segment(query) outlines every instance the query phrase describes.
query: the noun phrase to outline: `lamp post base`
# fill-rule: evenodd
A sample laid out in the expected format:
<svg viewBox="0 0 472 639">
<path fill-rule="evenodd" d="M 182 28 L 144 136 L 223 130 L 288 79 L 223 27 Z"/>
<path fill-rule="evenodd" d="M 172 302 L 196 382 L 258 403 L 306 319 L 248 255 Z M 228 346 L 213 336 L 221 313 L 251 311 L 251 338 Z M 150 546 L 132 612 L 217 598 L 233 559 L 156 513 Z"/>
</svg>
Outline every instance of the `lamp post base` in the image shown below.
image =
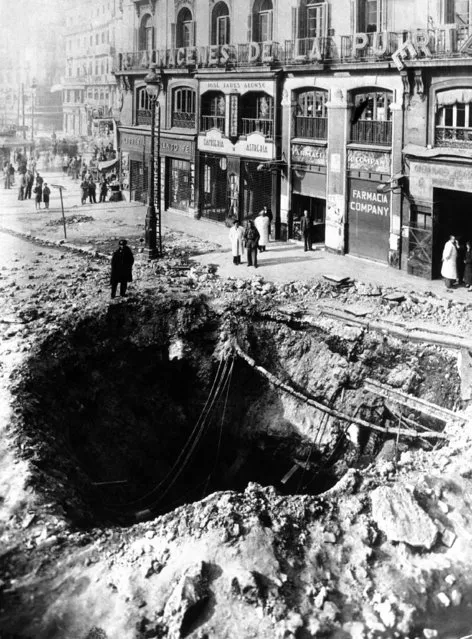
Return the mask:
<svg viewBox="0 0 472 639">
<path fill-rule="evenodd" d="M 145 242 L 144 255 L 150 260 L 155 259 L 160 256 L 157 246 L 157 239 L 156 235 L 157 229 L 157 220 L 155 208 L 153 204 L 148 206 L 145 221 Z"/>
</svg>

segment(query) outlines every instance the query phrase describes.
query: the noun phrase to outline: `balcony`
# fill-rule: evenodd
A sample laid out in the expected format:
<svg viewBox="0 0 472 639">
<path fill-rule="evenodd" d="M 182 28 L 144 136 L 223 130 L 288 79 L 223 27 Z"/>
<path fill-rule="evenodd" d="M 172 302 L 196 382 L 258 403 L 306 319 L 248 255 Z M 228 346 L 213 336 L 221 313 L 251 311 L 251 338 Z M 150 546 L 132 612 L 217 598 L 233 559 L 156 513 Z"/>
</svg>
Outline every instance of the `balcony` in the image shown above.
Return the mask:
<svg viewBox="0 0 472 639">
<path fill-rule="evenodd" d="M 152 114 L 151 110 L 138 110 L 137 113 L 137 125 L 143 125 L 150 126 L 151 124 Z"/>
<path fill-rule="evenodd" d="M 172 115 L 172 127 L 189 128 L 195 128 L 196 121 L 194 113 L 178 112 L 174 112 Z"/>
<path fill-rule="evenodd" d="M 224 133 L 225 127 L 225 116 L 201 115 L 201 131 L 204 132 L 208 131 L 212 129 L 216 129 Z"/>
<path fill-rule="evenodd" d="M 273 120 L 269 119 L 253 118 L 241 118 L 241 135 L 245 136 L 249 135 L 253 133 L 259 133 L 266 137 L 273 138 Z"/>
<path fill-rule="evenodd" d="M 444 127 L 436 126 L 435 133 L 435 145 L 441 147 L 452 147 L 472 148 L 472 128 L 462 127 Z"/>
<path fill-rule="evenodd" d="M 353 143 L 379 145 L 382 146 L 390 146 L 392 139 L 392 121 L 364 120 L 360 120 L 351 126 L 351 142 Z"/>
<path fill-rule="evenodd" d="M 295 121 L 295 137 L 323 140 L 327 140 L 327 118 L 296 116 Z"/>
</svg>

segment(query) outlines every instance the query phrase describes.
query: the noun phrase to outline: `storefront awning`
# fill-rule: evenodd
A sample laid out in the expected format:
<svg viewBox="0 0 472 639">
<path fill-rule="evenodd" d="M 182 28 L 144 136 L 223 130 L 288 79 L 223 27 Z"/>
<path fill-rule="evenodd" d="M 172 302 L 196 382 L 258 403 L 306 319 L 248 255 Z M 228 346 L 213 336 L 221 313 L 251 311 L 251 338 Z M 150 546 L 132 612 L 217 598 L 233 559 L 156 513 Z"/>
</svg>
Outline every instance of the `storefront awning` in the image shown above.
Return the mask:
<svg viewBox="0 0 472 639">
<path fill-rule="evenodd" d="M 457 103 L 472 103 L 472 89 L 450 89 L 452 90 L 441 91 L 436 94 L 436 104 L 437 108 L 453 105 Z"/>
<path fill-rule="evenodd" d="M 109 169 L 110 168 L 116 163 L 117 163 L 118 159 L 117 158 L 110 160 L 106 161 L 98 162 L 98 168 L 100 171 Z"/>
</svg>

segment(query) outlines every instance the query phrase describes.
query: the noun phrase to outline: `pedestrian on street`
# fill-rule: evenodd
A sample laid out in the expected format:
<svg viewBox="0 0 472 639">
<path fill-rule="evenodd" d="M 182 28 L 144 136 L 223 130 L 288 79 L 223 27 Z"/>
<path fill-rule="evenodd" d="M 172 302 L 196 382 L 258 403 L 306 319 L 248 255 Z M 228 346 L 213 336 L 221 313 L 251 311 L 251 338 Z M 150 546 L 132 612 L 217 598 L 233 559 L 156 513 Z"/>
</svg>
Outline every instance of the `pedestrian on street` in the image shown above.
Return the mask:
<svg viewBox="0 0 472 639">
<path fill-rule="evenodd" d="M 18 196 L 18 200 L 24 200 L 25 198 L 26 183 L 26 179 L 24 174 L 20 175 L 19 183 Z"/>
<path fill-rule="evenodd" d="M 36 184 L 40 186 L 42 189 L 44 181 L 44 180 L 41 175 L 40 175 L 38 171 L 36 174 Z"/>
<path fill-rule="evenodd" d="M 32 194 L 32 190 L 34 182 L 34 176 L 31 170 L 29 169 L 28 168 L 26 175 L 26 180 L 25 199 L 31 199 Z"/>
<path fill-rule="evenodd" d="M 15 182 L 15 169 L 11 163 L 9 165 L 10 184 L 10 186 L 14 186 Z"/>
<path fill-rule="evenodd" d="M 253 221 L 249 219 L 247 228 L 245 232 L 244 238 L 246 243 L 247 255 L 247 266 L 253 266 L 256 268 L 258 267 L 257 260 L 257 254 L 259 238 L 259 233 L 255 226 Z"/>
<path fill-rule="evenodd" d="M 269 221 L 269 229 L 268 233 L 269 237 L 271 236 L 273 215 L 271 208 L 270 208 L 265 205 L 264 205 L 262 210 L 259 213 L 261 216 L 263 211 L 267 217 Z"/>
<path fill-rule="evenodd" d="M 100 196 L 99 201 L 100 203 L 105 202 L 106 202 L 106 199 L 108 191 L 108 182 L 106 178 L 103 178 L 103 180 L 100 187 Z"/>
<path fill-rule="evenodd" d="M 35 208 L 36 210 L 41 209 L 42 193 L 42 185 L 39 183 L 37 183 L 34 189 L 35 197 Z"/>
<path fill-rule="evenodd" d="M 312 222 L 308 214 L 308 210 L 304 210 L 300 225 L 301 232 L 304 239 L 304 251 L 312 251 L 312 240 L 311 236 L 312 230 Z"/>
<path fill-rule="evenodd" d="M 111 298 L 115 298 L 118 284 L 120 284 L 120 296 L 125 296 L 128 282 L 132 282 L 132 267 L 134 262 L 134 258 L 131 250 L 127 245 L 127 240 L 123 239 L 119 241 L 118 249 L 114 251 L 111 264 L 111 276 L 110 280 L 111 288 Z"/>
<path fill-rule="evenodd" d="M 89 182 L 84 178 L 80 186 L 81 188 L 81 204 L 84 205 L 89 195 Z"/>
<path fill-rule="evenodd" d="M 90 177 L 89 180 L 88 184 L 89 202 L 92 203 L 96 203 L 96 185 L 92 177 Z"/>
<path fill-rule="evenodd" d="M 10 171 L 9 172 L 10 165 L 7 161 L 4 165 L 3 171 L 4 175 L 4 188 L 6 189 L 11 189 Z"/>
<path fill-rule="evenodd" d="M 42 196 L 43 194 L 43 199 L 45 206 L 46 209 L 49 209 L 50 192 L 51 192 L 46 182 L 44 184 L 43 191 Z"/>
<path fill-rule="evenodd" d="M 260 236 L 259 243 L 259 252 L 266 252 L 266 246 L 269 241 L 269 219 L 267 215 L 267 209 L 268 208 L 264 207 L 256 218 L 254 222 L 256 228 Z"/>
<path fill-rule="evenodd" d="M 243 253 L 244 249 L 244 229 L 240 225 L 238 220 L 235 220 L 229 232 L 229 236 L 233 258 L 233 264 L 237 265 L 241 264 L 241 257 Z"/>
<path fill-rule="evenodd" d="M 457 267 L 458 249 L 456 239 L 454 235 L 450 235 L 449 239 L 446 243 L 443 249 L 441 275 L 444 277 L 446 289 L 450 292 L 452 292 L 452 287 L 458 276 Z"/>
<path fill-rule="evenodd" d="M 467 289 L 472 293 L 472 243 L 468 240 L 466 243 L 464 259 L 464 266 L 465 264 L 464 273 L 464 283 Z"/>
</svg>

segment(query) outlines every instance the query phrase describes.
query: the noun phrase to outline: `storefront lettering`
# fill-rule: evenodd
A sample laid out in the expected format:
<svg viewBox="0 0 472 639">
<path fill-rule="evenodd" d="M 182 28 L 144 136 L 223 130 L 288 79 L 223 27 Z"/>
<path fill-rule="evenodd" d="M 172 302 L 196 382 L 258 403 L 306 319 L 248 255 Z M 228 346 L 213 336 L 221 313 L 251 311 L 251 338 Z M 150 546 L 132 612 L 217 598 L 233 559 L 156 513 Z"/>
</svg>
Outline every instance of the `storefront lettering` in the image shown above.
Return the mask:
<svg viewBox="0 0 472 639">
<path fill-rule="evenodd" d="M 205 137 L 203 140 L 203 145 L 215 148 L 224 148 L 224 143 L 222 139 L 217 139 Z"/>
<path fill-rule="evenodd" d="M 144 147 L 144 136 L 136 136 L 132 135 L 122 134 L 121 141 L 121 147 Z"/>
<path fill-rule="evenodd" d="M 192 150 L 191 145 L 187 143 L 182 143 L 166 141 L 161 141 L 161 150 L 168 153 L 176 153 L 184 155 L 190 155 Z"/>
<path fill-rule="evenodd" d="M 182 67 L 186 65 L 197 64 L 200 66 L 224 66 L 229 61 L 238 59 L 238 46 L 229 44 L 213 45 L 203 47 L 183 47 L 176 49 L 169 49 L 156 52 L 155 60 L 157 64 L 162 64 L 168 67 Z M 272 62 L 274 58 L 273 51 L 273 43 L 269 42 L 265 43 L 251 42 L 245 45 L 245 54 L 248 64 L 268 63 Z"/>
<path fill-rule="evenodd" d="M 350 210 L 363 212 L 381 216 L 389 216 L 389 203 L 386 194 L 373 192 L 374 191 L 368 191 L 353 189 L 352 194 L 352 200 L 350 203 Z"/>
<path fill-rule="evenodd" d="M 262 153 L 266 153 L 268 152 L 268 148 L 266 145 L 260 144 L 247 144 L 245 149 L 249 152 Z"/>
<path fill-rule="evenodd" d="M 326 165 L 326 148 L 307 145 L 292 144 L 292 160 L 302 162 L 309 164 L 319 165 L 323 166 Z"/>
<path fill-rule="evenodd" d="M 347 162 L 349 170 L 361 170 L 380 173 L 390 173 L 390 154 L 381 152 L 356 150 L 354 149 L 348 149 L 348 155 Z"/>
</svg>

